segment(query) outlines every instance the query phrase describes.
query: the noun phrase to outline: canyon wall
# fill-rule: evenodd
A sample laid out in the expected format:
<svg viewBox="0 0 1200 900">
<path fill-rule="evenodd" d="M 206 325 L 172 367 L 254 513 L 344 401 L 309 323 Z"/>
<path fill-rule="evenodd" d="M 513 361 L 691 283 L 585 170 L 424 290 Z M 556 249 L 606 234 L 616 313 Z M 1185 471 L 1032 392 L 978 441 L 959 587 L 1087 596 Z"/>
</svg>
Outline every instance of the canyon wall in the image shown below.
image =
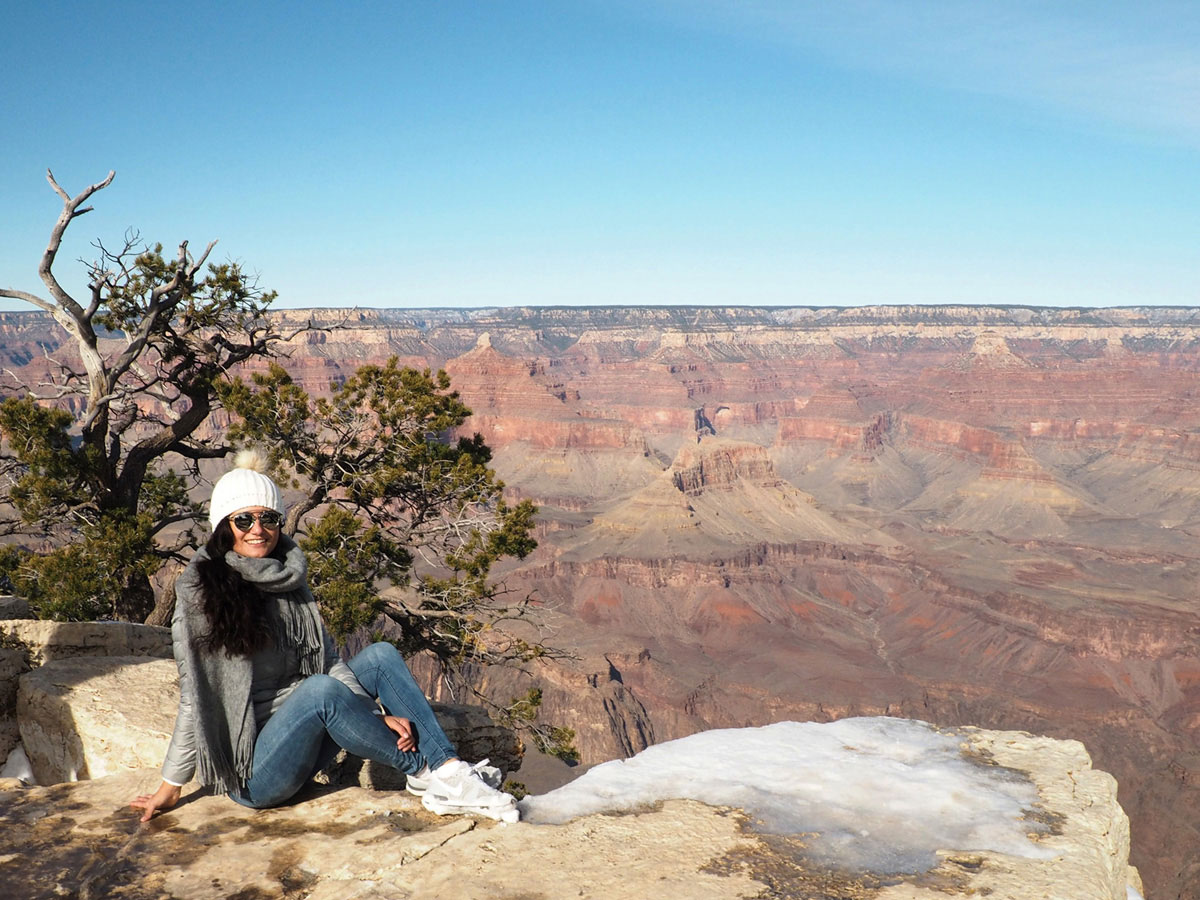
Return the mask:
<svg viewBox="0 0 1200 900">
<path fill-rule="evenodd" d="M 599 761 L 704 728 L 880 713 L 1077 738 L 1120 783 L 1120 800 L 1133 821 L 1132 861 L 1144 874 L 1150 899 L 1200 896 L 1200 619 L 1194 591 L 1200 572 L 1200 309 L 1055 309 L 1012 307 L 875 307 L 854 309 L 655 308 L 283 311 L 280 320 L 328 325 L 293 341 L 287 367 L 313 392 L 365 362 L 444 367 L 475 414 L 467 429 L 484 434 L 511 493 L 539 503 L 539 550 L 504 576 L 516 588 L 535 590 L 547 613 L 548 640 L 578 657 L 540 668 L 546 718 L 575 728 L 585 762 Z M 8 368 L 35 374 L 60 339 L 43 316 L 0 313 L 0 355 Z M 503 672 L 479 672 L 479 683 L 501 699 L 525 692 L 530 684 Z"/>
</svg>

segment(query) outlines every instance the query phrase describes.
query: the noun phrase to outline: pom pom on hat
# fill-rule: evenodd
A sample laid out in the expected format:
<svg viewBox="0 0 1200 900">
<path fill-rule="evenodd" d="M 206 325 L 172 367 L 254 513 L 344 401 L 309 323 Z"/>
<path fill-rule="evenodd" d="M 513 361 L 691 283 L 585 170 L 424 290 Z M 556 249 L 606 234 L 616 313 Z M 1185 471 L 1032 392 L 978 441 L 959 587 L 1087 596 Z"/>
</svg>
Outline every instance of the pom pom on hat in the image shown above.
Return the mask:
<svg viewBox="0 0 1200 900">
<path fill-rule="evenodd" d="M 261 507 L 275 510 L 281 514 L 285 512 L 281 492 L 272 479 L 265 474 L 268 462 L 258 450 L 246 449 L 238 452 L 234 459 L 234 468 L 221 477 L 214 486 L 210 502 L 209 523 L 214 529 L 220 521 L 236 511 L 252 507 Z"/>
</svg>

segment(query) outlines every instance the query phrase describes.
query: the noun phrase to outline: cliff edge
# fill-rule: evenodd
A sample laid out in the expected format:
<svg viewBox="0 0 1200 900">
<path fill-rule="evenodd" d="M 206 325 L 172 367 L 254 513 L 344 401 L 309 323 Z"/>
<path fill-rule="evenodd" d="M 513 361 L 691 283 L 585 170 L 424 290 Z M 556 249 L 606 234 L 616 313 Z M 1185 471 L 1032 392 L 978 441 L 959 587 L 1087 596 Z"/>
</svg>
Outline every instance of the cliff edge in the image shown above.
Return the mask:
<svg viewBox="0 0 1200 900">
<path fill-rule="evenodd" d="M 764 835 L 752 830 L 743 812 L 675 799 L 633 813 L 585 815 L 560 825 L 505 825 L 463 817 L 435 817 L 405 793 L 311 785 L 292 806 L 256 812 L 192 787 L 179 806 L 144 825 L 127 805 L 129 798 L 157 784 L 156 769 L 135 770 L 92 780 L 36 788 L 0 781 L 0 879 L 10 900 L 71 896 L 132 898 L 366 900 L 464 897 L 531 898 L 771 898 L 923 900 L 987 896 L 991 900 L 1125 900 L 1141 888 L 1137 873 L 1128 867 L 1129 823 L 1116 800 L 1116 782 L 1106 773 L 1092 769 L 1083 745 L 1017 733 L 964 729 L 963 750 L 978 762 L 1030 779 L 1039 797 L 1028 812 L 1034 857 L 953 847 L 938 850 L 934 868 L 917 874 L 884 876 L 840 870 L 806 860 L 804 835 Z"/>
</svg>

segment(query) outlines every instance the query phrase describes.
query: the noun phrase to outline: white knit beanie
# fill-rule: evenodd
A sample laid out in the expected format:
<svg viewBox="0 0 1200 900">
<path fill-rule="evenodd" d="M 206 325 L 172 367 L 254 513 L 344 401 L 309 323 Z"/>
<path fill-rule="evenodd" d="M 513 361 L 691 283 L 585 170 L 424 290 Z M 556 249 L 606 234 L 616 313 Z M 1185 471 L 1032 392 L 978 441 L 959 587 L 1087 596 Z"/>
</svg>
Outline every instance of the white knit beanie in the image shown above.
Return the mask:
<svg viewBox="0 0 1200 900">
<path fill-rule="evenodd" d="M 238 452 L 234 459 L 234 467 L 216 482 L 211 495 L 209 521 L 214 530 L 222 519 L 239 510 L 254 507 L 273 509 L 282 515 L 284 511 L 283 499 L 279 488 L 264 472 L 267 467 L 266 459 L 256 450 L 248 449 Z"/>
</svg>

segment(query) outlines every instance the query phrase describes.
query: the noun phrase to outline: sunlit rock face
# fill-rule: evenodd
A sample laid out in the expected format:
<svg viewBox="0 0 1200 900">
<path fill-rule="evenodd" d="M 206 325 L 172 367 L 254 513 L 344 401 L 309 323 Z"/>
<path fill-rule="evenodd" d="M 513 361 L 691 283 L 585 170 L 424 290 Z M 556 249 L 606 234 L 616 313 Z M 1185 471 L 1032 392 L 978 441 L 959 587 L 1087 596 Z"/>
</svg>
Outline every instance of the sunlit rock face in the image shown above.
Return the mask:
<svg viewBox="0 0 1200 900">
<path fill-rule="evenodd" d="M 511 587 L 536 590 L 555 620 L 552 641 L 577 653 L 579 662 L 547 664 L 541 674 L 546 718 L 575 728 L 585 761 L 604 760 L 709 727 L 895 713 L 936 722 L 1022 729 L 1082 740 L 1103 768 L 1116 774 L 1134 826 L 1133 856 L 1155 895 L 1200 895 L 1200 832 L 1200 628 L 1195 601 L 1200 520 L 1200 314 L 1190 309 L 1065 310 L 988 307 L 876 307 L 856 309 L 530 309 L 288 312 L 283 318 L 347 326 L 297 337 L 288 367 L 314 392 L 366 361 L 446 367 L 475 416 L 470 424 L 496 449 L 494 464 L 514 495 L 540 503 L 539 551 L 508 574 Z M 38 366 L 49 322 L 5 313 L 0 326 L 10 364 Z M 530 685 L 499 672 L 479 676 L 500 701 L 524 694 Z"/>
<path fill-rule="evenodd" d="M 173 660 L 118 656 L 61 659 L 38 667 L 21 677 L 16 706 L 22 742 L 38 784 L 46 784 L 100 777 L 131 769 L 161 765 L 174 725 L 178 701 L 176 666 Z"/>
</svg>

